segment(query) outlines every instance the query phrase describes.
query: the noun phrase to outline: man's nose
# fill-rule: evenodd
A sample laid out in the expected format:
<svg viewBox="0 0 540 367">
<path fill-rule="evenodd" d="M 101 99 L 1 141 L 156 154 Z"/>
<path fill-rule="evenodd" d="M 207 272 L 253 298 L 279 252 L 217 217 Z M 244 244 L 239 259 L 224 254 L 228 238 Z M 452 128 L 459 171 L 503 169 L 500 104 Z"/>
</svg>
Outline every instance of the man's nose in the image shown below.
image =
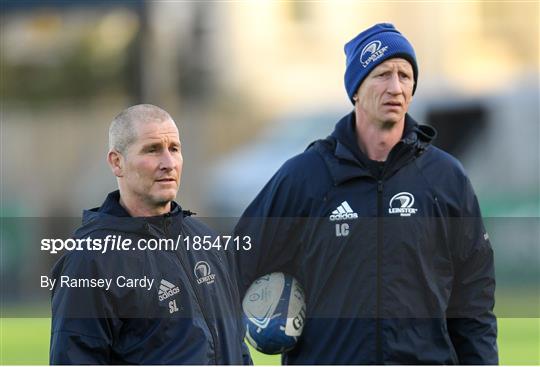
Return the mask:
<svg viewBox="0 0 540 367">
<path fill-rule="evenodd" d="M 163 154 L 161 155 L 160 164 L 159 168 L 163 170 L 170 170 L 174 168 L 175 162 L 173 155 L 170 151 L 166 150 L 165 150 Z"/>
<path fill-rule="evenodd" d="M 388 82 L 389 83 L 387 89 L 388 93 L 395 95 L 397 94 L 401 94 L 402 92 L 402 88 L 399 77 L 398 73 L 392 73 L 391 77 Z"/>
</svg>

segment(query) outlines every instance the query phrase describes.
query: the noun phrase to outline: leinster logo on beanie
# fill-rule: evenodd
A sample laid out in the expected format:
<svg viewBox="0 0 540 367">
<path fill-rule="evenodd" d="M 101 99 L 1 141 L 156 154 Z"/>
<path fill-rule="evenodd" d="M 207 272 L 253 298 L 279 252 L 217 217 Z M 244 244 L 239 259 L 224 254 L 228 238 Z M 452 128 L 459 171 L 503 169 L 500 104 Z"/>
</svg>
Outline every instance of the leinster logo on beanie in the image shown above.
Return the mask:
<svg viewBox="0 0 540 367">
<path fill-rule="evenodd" d="M 354 104 L 353 97 L 364 79 L 378 65 L 388 59 L 393 58 L 402 58 L 408 61 L 412 65 L 414 76 L 414 81 L 413 94 L 415 90 L 418 76 L 418 70 L 415 53 L 413 47 L 403 35 L 390 23 L 379 23 L 362 32 L 346 44 L 344 48 L 346 56 L 345 87 L 350 100 Z"/>
<path fill-rule="evenodd" d="M 375 61 L 381 57 L 383 57 L 385 52 L 388 50 L 388 46 L 381 47 L 382 43 L 378 39 L 367 44 L 362 50 L 360 57 L 360 62 L 364 68 L 368 66 L 371 62 Z"/>
</svg>

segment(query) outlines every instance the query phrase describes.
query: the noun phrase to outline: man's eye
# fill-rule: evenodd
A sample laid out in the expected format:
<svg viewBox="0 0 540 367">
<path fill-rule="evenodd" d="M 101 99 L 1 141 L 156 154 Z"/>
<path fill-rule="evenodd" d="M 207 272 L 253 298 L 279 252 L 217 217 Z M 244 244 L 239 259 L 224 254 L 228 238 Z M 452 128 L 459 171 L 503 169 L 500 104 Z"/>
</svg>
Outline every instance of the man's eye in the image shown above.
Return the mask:
<svg viewBox="0 0 540 367">
<path fill-rule="evenodd" d="M 411 78 L 408 74 L 406 74 L 402 73 L 401 76 L 402 79 L 406 79 L 407 80 Z"/>
</svg>

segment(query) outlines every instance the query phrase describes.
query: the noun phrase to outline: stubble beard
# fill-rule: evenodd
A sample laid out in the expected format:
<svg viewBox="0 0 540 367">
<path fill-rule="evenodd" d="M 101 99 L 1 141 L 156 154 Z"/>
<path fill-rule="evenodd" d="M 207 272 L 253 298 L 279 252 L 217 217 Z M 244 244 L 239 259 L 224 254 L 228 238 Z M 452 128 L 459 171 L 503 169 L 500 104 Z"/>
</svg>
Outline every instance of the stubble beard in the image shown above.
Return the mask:
<svg viewBox="0 0 540 367">
<path fill-rule="evenodd" d="M 380 129 L 386 131 L 392 130 L 396 125 L 397 123 L 397 121 L 392 119 L 393 120 L 383 120 L 379 125 Z"/>
</svg>

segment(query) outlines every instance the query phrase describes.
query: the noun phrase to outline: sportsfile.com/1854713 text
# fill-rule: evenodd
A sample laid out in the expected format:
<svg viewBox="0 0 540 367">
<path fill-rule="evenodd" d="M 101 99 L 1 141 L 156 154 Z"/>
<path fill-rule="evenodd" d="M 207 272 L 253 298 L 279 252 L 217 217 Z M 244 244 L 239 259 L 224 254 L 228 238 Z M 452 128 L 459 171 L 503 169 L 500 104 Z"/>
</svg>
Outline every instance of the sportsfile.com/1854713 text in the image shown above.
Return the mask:
<svg viewBox="0 0 540 367">
<path fill-rule="evenodd" d="M 132 239 L 119 235 L 108 235 L 103 238 L 73 238 L 63 239 L 45 238 L 41 240 L 41 251 L 45 251 L 51 254 L 55 254 L 61 251 L 94 251 L 105 253 L 108 251 L 177 251 L 183 249 L 190 251 L 249 251 L 252 247 L 251 237 L 247 236 L 229 236 L 225 235 L 217 236 L 185 236 L 179 235 L 176 239 L 170 238 L 140 238 L 135 243 Z"/>
</svg>

